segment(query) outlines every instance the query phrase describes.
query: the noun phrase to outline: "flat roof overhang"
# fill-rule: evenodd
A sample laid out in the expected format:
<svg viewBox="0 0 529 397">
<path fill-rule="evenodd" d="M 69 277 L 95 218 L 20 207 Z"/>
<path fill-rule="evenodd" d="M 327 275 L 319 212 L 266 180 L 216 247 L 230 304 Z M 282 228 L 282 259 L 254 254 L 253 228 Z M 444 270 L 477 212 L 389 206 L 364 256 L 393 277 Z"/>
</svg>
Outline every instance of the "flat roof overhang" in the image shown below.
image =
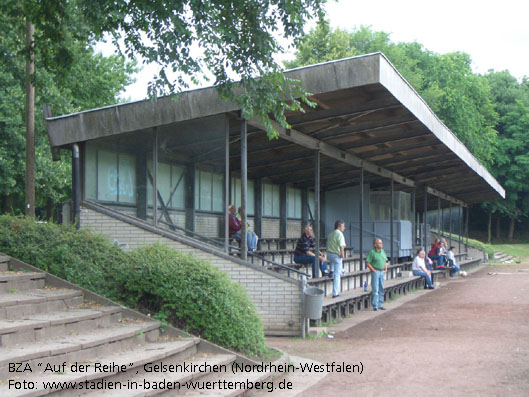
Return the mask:
<svg viewBox="0 0 529 397">
<path fill-rule="evenodd" d="M 419 198 L 424 196 L 424 185 L 429 193 L 457 204 L 470 204 L 493 200 L 506 197 L 504 189 L 455 136 L 435 115 L 421 98 L 382 54 L 377 53 L 304 67 L 285 72 L 289 78 L 300 80 L 304 88 L 313 95 L 311 99 L 318 105 L 314 108 L 305 107 L 305 113 L 289 113 L 287 119 L 293 128 L 286 130 L 275 123 L 281 139 L 269 141 L 258 120 L 248 120 L 251 143 L 260 147 L 259 155 L 248 155 L 248 178 L 265 177 L 276 183 L 292 183 L 300 187 L 314 186 L 314 171 L 311 160 L 315 150 L 320 150 L 322 157 L 321 184 L 323 189 L 334 189 L 357 184 L 361 166 L 365 171 L 365 182 L 372 184 L 374 188 L 388 189 L 390 177 L 396 182 L 399 190 L 409 191 L 415 187 Z M 235 104 L 220 100 L 214 87 L 183 92 L 177 99 L 166 97 L 153 101 L 146 100 L 86 111 L 70 115 L 45 118 L 52 148 L 67 147 L 74 143 L 133 132 L 150 132 L 154 128 L 177 128 L 178 123 L 220 114 L 236 114 L 239 109 Z M 230 167 L 235 173 L 238 169 L 238 154 L 231 150 Z M 437 207 L 433 197 L 429 197 L 428 209 Z M 236 125 L 232 127 L 231 135 L 235 136 L 238 132 Z M 273 171 L 268 165 L 273 163 Z"/>
</svg>

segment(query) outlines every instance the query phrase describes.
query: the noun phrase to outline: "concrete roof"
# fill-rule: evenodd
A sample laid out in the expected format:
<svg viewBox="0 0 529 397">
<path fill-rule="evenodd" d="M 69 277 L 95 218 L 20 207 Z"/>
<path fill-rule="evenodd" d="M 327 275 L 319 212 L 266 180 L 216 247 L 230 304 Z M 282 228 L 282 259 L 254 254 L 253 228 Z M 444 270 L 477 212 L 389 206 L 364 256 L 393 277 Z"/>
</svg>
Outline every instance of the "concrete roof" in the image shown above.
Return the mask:
<svg viewBox="0 0 529 397">
<path fill-rule="evenodd" d="M 270 145 L 269 159 L 274 165 L 274 173 L 267 167 L 261 172 L 262 162 L 253 166 L 249 155 L 248 172 L 250 177 L 267 177 L 278 183 L 288 181 L 281 171 L 283 166 L 295 184 L 309 186 L 313 173 L 303 160 L 312 156 L 315 148 L 328 148 L 321 153 L 329 157 L 322 159 L 322 185 L 327 188 L 345 186 L 358 176 L 359 171 L 350 166 L 363 166 L 372 176 L 370 183 L 384 185 L 384 178 L 393 177 L 397 183 L 407 187 L 427 185 L 430 192 L 455 202 L 476 203 L 505 197 L 504 189 L 430 109 L 424 101 L 380 52 L 295 69 L 285 72 L 288 77 L 300 80 L 304 88 L 312 94 L 317 107 L 302 113 L 291 113 L 286 116 L 293 129 L 287 131 L 280 128 L 280 142 L 268 142 L 264 133 L 254 137 L 263 146 Z M 168 97 L 116 105 L 63 116 L 46 118 L 51 147 L 64 147 L 74 143 L 131 132 L 146 131 L 154 128 L 239 110 L 236 104 L 220 100 L 214 87 L 185 91 L 176 99 Z M 258 122 L 249 122 L 255 131 L 261 129 Z M 267 161 L 266 151 L 260 158 Z M 292 141 L 299 145 L 292 149 Z"/>
</svg>

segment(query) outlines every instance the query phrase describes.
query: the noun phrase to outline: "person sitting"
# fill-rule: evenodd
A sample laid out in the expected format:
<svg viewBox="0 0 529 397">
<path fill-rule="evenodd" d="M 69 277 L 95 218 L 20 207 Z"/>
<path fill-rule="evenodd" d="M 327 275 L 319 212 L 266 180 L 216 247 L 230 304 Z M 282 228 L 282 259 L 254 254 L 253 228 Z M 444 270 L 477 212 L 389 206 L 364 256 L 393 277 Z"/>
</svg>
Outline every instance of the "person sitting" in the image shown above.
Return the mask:
<svg viewBox="0 0 529 397">
<path fill-rule="evenodd" d="M 431 273 L 427 268 L 425 261 L 425 252 L 422 248 L 417 252 L 417 256 L 414 259 L 412 265 L 412 271 L 414 276 L 420 276 L 424 278 L 426 283 L 425 289 L 434 289 L 432 282 Z"/>
<path fill-rule="evenodd" d="M 428 257 L 433 260 L 437 260 L 438 261 L 438 265 L 439 267 L 443 265 L 444 261 L 444 256 L 439 256 L 439 251 L 441 247 L 441 240 L 438 238 L 436 238 L 428 254 Z"/>
<path fill-rule="evenodd" d="M 315 248 L 315 243 L 314 239 L 312 235 L 313 230 L 311 225 L 306 225 L 303 232 L 302 236 L 298 239 L 296 247 L 294 254 L 294 262 L 298 264 L 311 264 L 313 269 L 315 269 L 315 265 L 316 257 L 315 253 L 311 251 Z M 319 253 L 320 265 L 320 270 L 324 276 L 332 277 L 333 273 L 329 271 L 327 265 L 325 256 Z"/>
<path fill-rule="evenodd" d="M 441 239 L 440 246 L 437 251 L 438 251 L 439 261 L 438 269 L 445 269 L 445 264 L 448 263 L 447 258 L 447 243 L 445 239 Z"/>
<path fill-rule="evenodd" d="M 241 239 L 241 229 L 242 225 L 241 220 L 237 217 L 236 208 L 233 204 L 229 208 L 229 234 L 230 238 L 234 238 L 238 241 L 242 240 Z M 247 234 L 246 232 L 248 251 L 255 251 L 257 248 L 258 236 L 254 232 L 247 230 Z M 238 211 L 241 211 L 240 207 Z"/>
<path fill-rule="evenodd" d="M 452 245 L 448 251 L 447 256 L 450 269 L 450 276 L 455 276 L 460 270 L 460 266 L 456 264 L 455 257 L 455 247 L 453 246 Z"/>
</svg>

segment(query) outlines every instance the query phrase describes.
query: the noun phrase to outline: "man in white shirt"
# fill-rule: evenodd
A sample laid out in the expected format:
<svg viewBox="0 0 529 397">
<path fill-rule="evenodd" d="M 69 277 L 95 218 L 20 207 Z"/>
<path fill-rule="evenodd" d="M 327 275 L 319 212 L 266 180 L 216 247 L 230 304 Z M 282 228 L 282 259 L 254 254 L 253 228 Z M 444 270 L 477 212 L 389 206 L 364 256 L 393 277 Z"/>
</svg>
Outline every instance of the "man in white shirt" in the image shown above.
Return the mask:
<svg viewBox="0 0 529 397">
<path fill-rule="evenodd" d="M 417 252 L 417 256 L 414 259 L 412 266 L 412 271 L 415 276 L 420 276 L 424 278 L 426 282 L 426 287 L 424 288 L 430 289 L 434 289 L 432 282 L 431 273 L 427 268 L 425 262 L 425 251 L 422 249 Z"/>
</svg>

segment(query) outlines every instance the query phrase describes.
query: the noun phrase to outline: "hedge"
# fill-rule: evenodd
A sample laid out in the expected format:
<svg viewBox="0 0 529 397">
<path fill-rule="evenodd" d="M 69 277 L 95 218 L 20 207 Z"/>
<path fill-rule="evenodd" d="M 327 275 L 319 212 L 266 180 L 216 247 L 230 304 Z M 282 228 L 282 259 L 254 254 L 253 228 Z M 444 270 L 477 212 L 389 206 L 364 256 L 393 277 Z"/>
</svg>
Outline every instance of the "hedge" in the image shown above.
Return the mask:
<svg viewBox="0 0 529 397">
<path fill-rule="evenodd" d="M 50 223 L 39 223 L 29 218 L 1 215 L 0 220 L 0 251 L 113 300 L 125 304 L 227 348 L 249 355 L 263 355 L 266 351 L 263 328 L 255 307 L 242 287 L 207 262 L 179 252 L 165 245 L 157 244 L 125 252 L 101 235 L 85 230 L 77 230 L 70 226 L 63 226 Z"/>
</svg>

